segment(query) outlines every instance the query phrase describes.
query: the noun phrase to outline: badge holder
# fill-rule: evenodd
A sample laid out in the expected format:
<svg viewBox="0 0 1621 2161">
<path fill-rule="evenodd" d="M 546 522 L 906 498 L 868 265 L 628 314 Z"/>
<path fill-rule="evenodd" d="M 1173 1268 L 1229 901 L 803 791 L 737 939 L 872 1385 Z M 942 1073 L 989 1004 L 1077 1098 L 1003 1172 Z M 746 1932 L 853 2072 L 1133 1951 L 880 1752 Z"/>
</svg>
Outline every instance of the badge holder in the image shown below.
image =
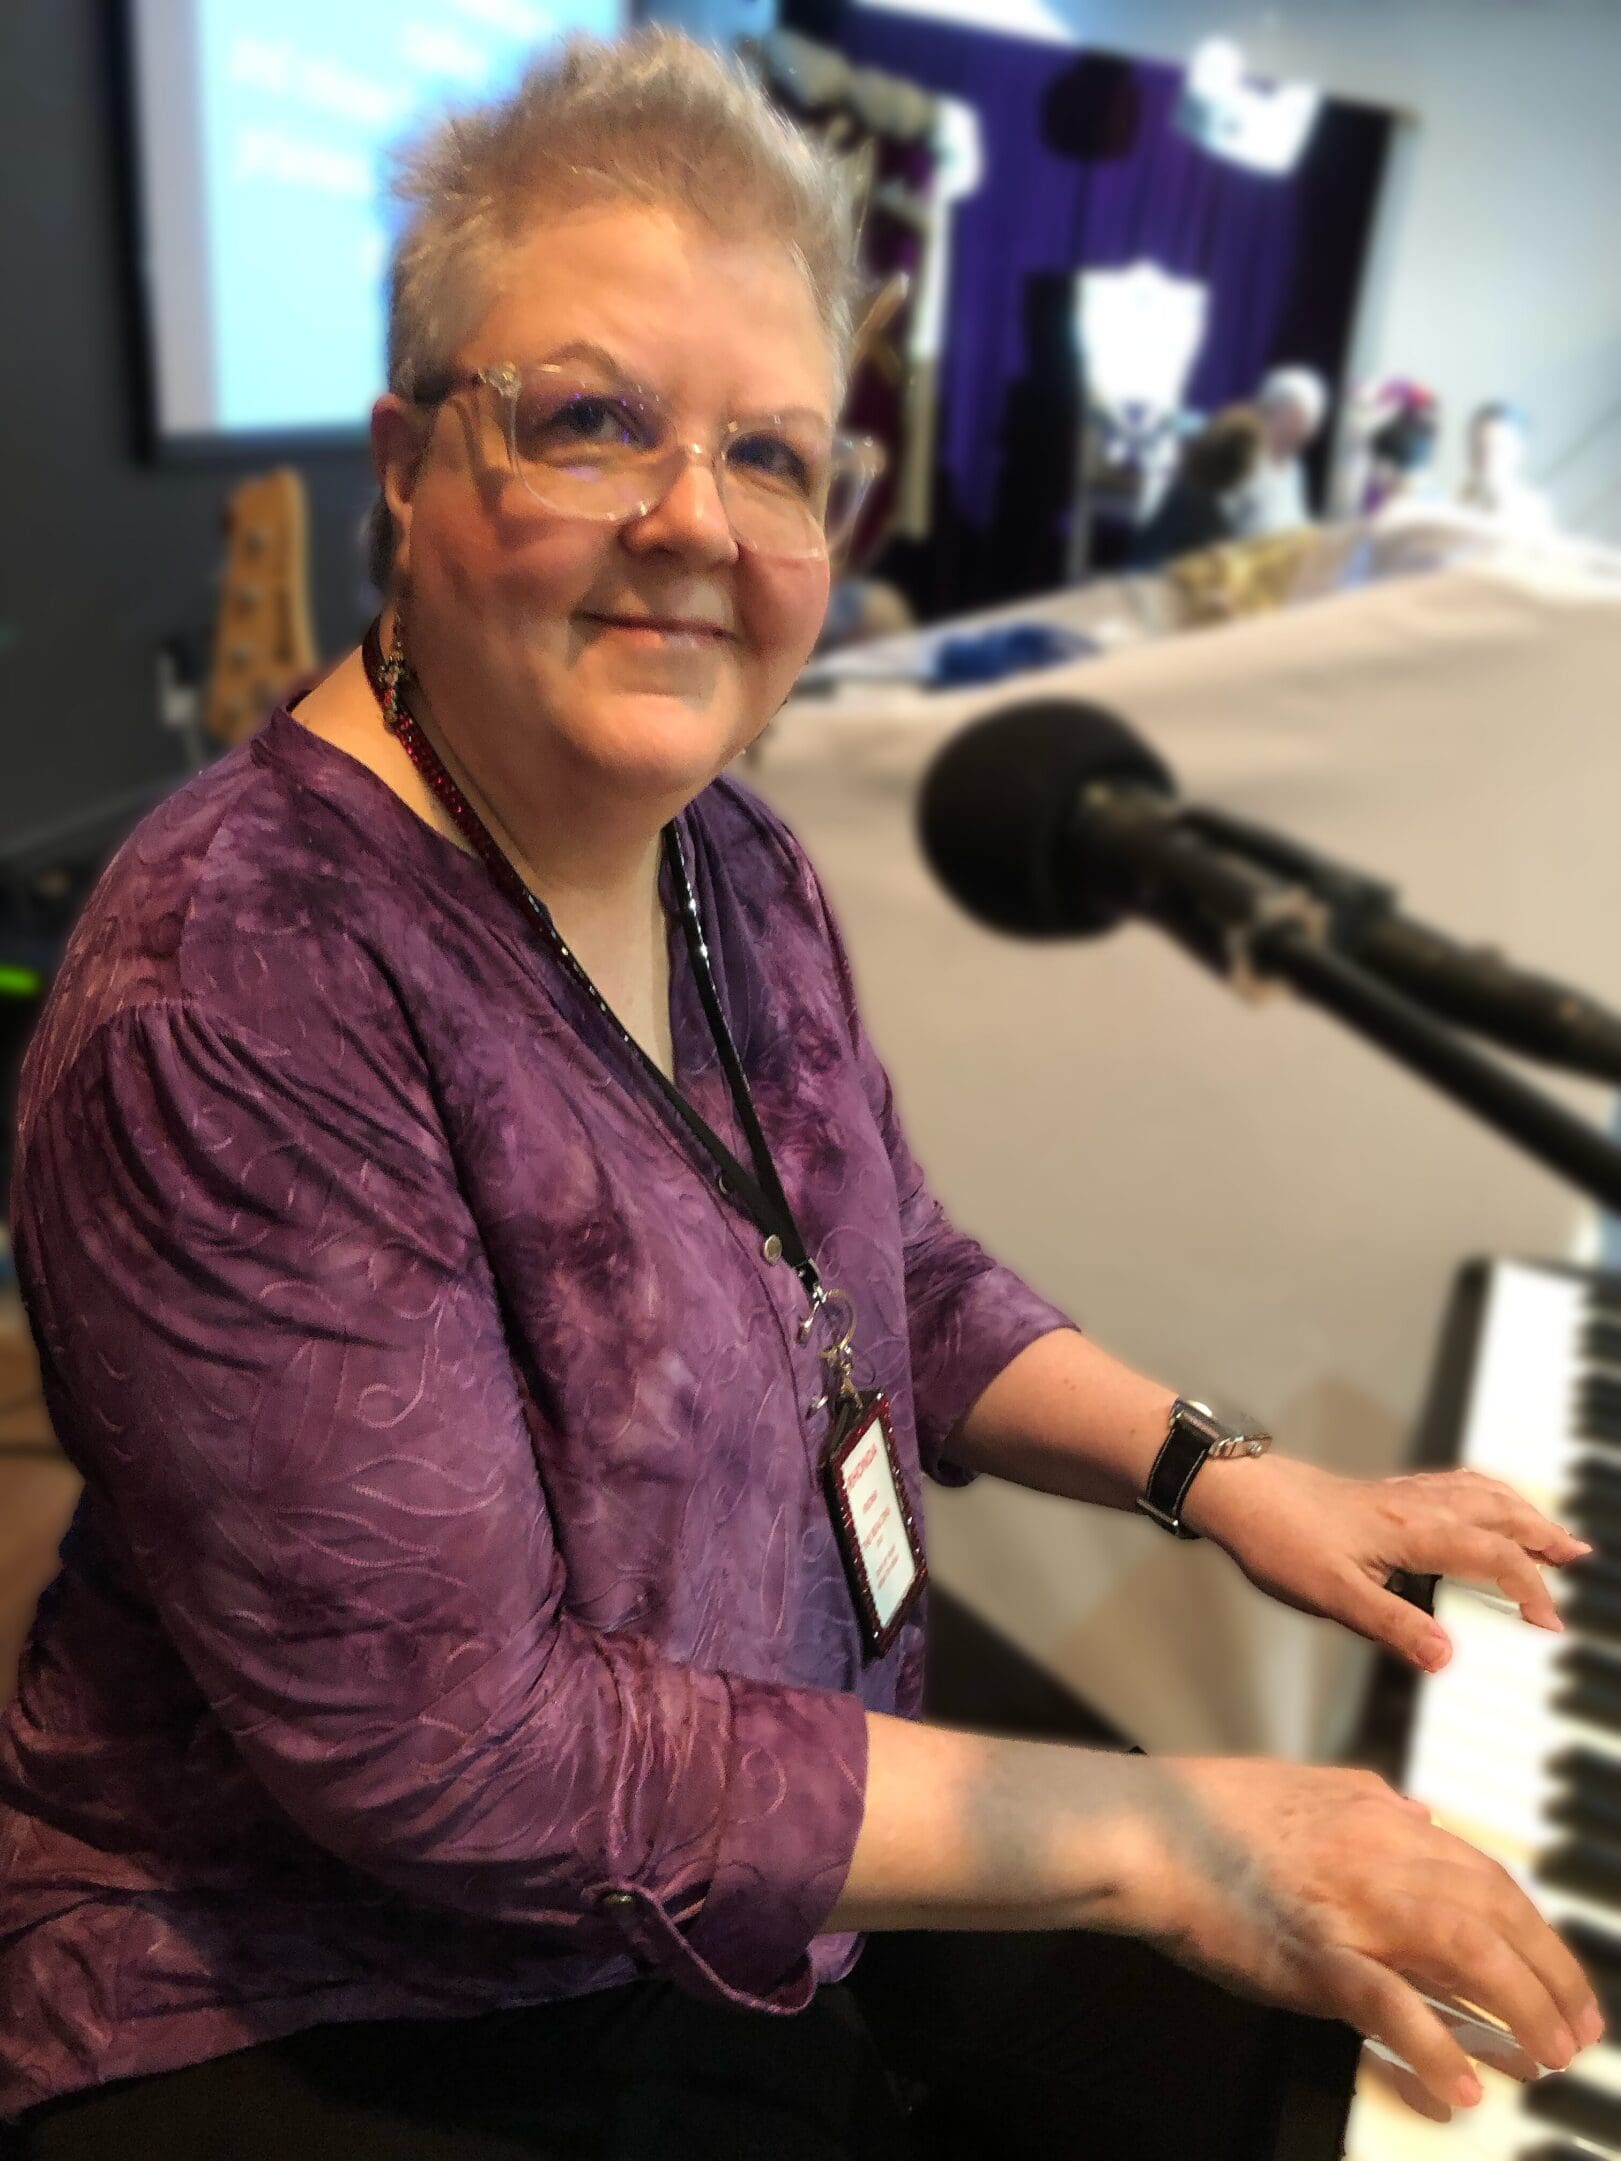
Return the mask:
<svg viewBox="0 0 1621 2161">
<path fill-rule="evenodd" d="M 823 1461 L 823 1475 L 837 1540 L 860 1620 L 865 1653 L 870 1660 L 884 1656 L 918 1603 L 928 1575 L 922 1547 L 899 1467 L 888 1402 L 882 1391 L 858 1389 L 853 1374 L 854 1306 L 847 1293 L 836 1289 L 825 1292 L 822 1305 L 841 1304 L 849 1318 L 844 1335 L 820 1354 L 832 1371 L 828 1402 L 833 1428 Z"/>
</svg>

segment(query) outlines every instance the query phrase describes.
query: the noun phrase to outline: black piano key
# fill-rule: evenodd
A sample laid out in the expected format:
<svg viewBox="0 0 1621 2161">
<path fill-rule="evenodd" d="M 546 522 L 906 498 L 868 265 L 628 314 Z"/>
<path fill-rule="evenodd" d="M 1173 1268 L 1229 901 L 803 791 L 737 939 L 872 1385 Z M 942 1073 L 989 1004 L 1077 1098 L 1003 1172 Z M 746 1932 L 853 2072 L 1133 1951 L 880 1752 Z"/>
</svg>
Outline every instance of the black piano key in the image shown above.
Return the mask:
<svg viewBox="0 0 1621 2161">
<path fill-rule="evenodd" d="M 1582 1966 L 1595 1992 L 1608 2027 L 1614 2029 L 1621 2014 L 1621 1938 L 1583 1919 L 1561 1924 L 1560 1933 Z"/>
<path fill-rule="evenodd" d="M 1585 1588 L 1621 1599 L 1621 1558 L 1597 1551 L 1580 1564 L 1578 1574 L 1566 1579 L 1573 1587 L 1579 1581 Z"/>
<path fill-rule="evenodd" d="M 1579 1354 L 1583 1363 L 1621 1369 L 1621 1318 L 1601 1317 L 1588 1321 L 1579 1338 Z"/>
<path fill-rule="evenodd" d="M 1595 1508 L 1574 1499 L 1563 1511 L 1555 1511 L 1556 1518 L 1575 1535 L 1586 1539 L 1595 1549 L 1598 1557 L 1621 1558 L 1621 1508 Z M 1591 1564 L 1592 1556 L 1571 1565 L 1579 1572 L 1584 1572 Z M 1559 1578 L 1563 1582 L 1575 1582 L 1573 1575 Z"/>
<path fill-rule="evenodd" d="M 1573 1743 L 1555 1753 L 1548 1761 L 1547 1772 L 1557 1783 L 1561 1793 L 1580 1793 L 1604 1804 L 1621 1816 L 1621 1762 L 1596 1750 Z"/>
<path fill-rule="evenodd" d="M 1560 1716 L 1581 1720 L 1604 1732 L 1621 1738 L 1621 1694 L 1607 1694 L 1593 1689 L 1567 1688 L 1556 1691 L 1551 1700 L 1551 1708 Z"/>
<path fill-rule="evenodd" d="M 1580 1571 L 1573 1579 L 1563 1610 L 1563 1616 L 1569 1629 L 1609 1641 L 1621 1641 L 1621 1596 L 1587 1580 Z"/>
<path fill-rule="evenodd" d="M 1548 1773 L 1565 1785 L 1580 1786 L 1592 1791 L 1603 1791 L 1621 1800 L 1621 1758 L 1583 1744 L 1579 1741 L 1573 1741 L 1561 1747 L 1547 1759 Z"/>
<path fill-rule="evenodd" d="M 1569 2074 L 1545 2078 L 1525 2090 L 1524 2108 L 1527 2115 L 1571 2133 L 1612 2146 L 1621 2144 L 1621 2100 Z"/>
<path fill-rule="evenodd" d="M 1580 1787 L 1573 1787 L 1555 1796 L 1548 1804 L 1547 1813 L 1550 1822 L 1573 1834 L 1588 1835 L 1613 1841 L 1621 1841 L 1621 1803 L 1608 1793 L 1583 1791 Z"/>
<path fill-rule="evenodd" d="M 1573 1687 L 1557 1690 L 1551 1700 L 1551 1708 L 1562 1717 L 1579 1719 L 1606 1733 L 1621 1737 L 1621 1693 L 1606 1693 L 1590 1687 Z"/>
<path fill-rule="evenodd" d="M 1592 1682 L 1577 1682 L 1563 1685 L 1555 1691 L 1551 1700 L 1553 1710 L 1561 1716 L 1579 1719 L 1605 1732 L 1621 1737 L 1621 1688 L 1608 1690 Z"/>
<path fill-rule="evenodd" d="M 1594 1455 L 1578 1458 L 1573 1483 L 1574 1491 L 1579 1494 L 1591 1493 L 1598 1501 L 1613 1505 L 1621 1504 L 1621 1471 L 1610 1457 Z"/>
<path fill-rule="evenodd" d="M 1572 1429 L 1575 1436 L 1584 1447 L 1609 1453 L 1621 1446 L 1621 1425 L 1614 1420 L 1606 1421 L 1584 1413 L 1578 1408 Z"/>
<path fill-rule="evenodd" d="M 1590 1836 L 1561 1843 L 1548 1851 L 1537 1863 L 1537 1875 L 1547 1884 L 1572 1891 L 1606 1905 L 1621 1906 L 1621 1845 Z"/>
<path fill-rule="evenodd" d="M 1568 1634 L 1554 1655 L 1554 1682 L 1564 1696 L 1580 1696 L 1608 1712 L 1611 1697 L 1621 1693 L 1621 1647 L 1573 1638 Z M 1598 1716 L 1599 1725 L 1608 1722 L 1604 1716 Z"/>
<path fill-rule="evenodd" d="M 1621 1319 L 1621 1276 L 1600 1277 L 1594 1275 L 1585 1286 L 1587 1310 L 1591 1315 Z"/>
<path fill-rule="evenodd" d="M 1613 1493 L 1586 1479 L 1577 1479 L 1563 1506 L 1554 1508 L 1555 1517 L 1572 1527 L 1581 1526 L 1581 1531 L 1600 1551 L 1614 1557 L 1621 1557 L 1621 1489 Z"/>
<path fill-rule="evenodd" d="M 1567 1638 L 1557 1650 L 1554 1661 L 1554 1672 L 1563 1679 L 1586 1681 L 1602 1687 L 1621 1687 L 1621 1654 L 1606 1646 Z"/>
<path fill-rule="evenodd" d="M 1561 2140 L 1540 2145 L 1524 2154 L 1520 2161 L 1594 2161 L 1594 2149 L 1590 2146 L 1577 2146 Z"/>
</svg>

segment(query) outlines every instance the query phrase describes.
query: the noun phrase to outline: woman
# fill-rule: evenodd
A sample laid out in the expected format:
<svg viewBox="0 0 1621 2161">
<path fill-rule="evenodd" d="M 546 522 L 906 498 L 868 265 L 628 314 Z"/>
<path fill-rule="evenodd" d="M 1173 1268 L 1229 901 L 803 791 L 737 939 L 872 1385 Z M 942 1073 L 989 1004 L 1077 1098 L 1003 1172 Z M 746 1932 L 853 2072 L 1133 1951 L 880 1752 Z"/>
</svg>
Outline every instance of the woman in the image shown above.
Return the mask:
<svg viewBox="0 0 1621 2161">
<path fill-rule="evenodd" d="M 1234 405 L 1217 414 L 1184 448 L 1179 467 L 1156 511 L 1137 536 L 1132 552 L 1133 567 L 1150 570 L 1239 537 L 1245 496 L 1261 467 L 1265 447 L 1262 420 L 1252 408 Z"/>
<path fill-rule="evenodd" d="M 1173 1393 L 1120 1367 L 944 1220 L 908 1153 L 813 872 L 782 825 L 722 773 L 779 705 L 814 640 L 865 455 L 833 430 L 851 336 L 853 237 L 836 178 L 717 60 L 655 33 L 541 66 L 510 102 L 444 131 L 417 161 L 394 283 L 389 390 L 374 412 L 386 609 L 368 649 L 164 807 L 123 851 L 84 918 L 27 1068 L 15 1216 L 19 1263 L 53 1414 L 87 1487 L 4 1730 L 1 2099 L 29 2154 L 856 2153 L 894 2136 L 892 2095 L 842 1979 L 865 1929 L 1088 1926 L 1136 1935 L 1270 1999 L 1350 2018 L 1409 2056 L 1432 2094 L 1457 2099 L 1467 2062 L 1402 1974 L 1485 2001 L 1548 2063 L 1598 2030 L 1582 1975 L 1508 1880 L 1367 1777 L 1254 1763 L 1158 1763 L 979 1738 L 917 1724 L 923 1609 L 905 1518 L 922 1480 L 983 1471 L 1130 1506 L 1167 1438 Z M 1512 1495 L 1468 1477 L 1357 1487 L 1279 1457 L 1204 1464 L 1178 1508 L 1260 1582 L 1434 1663 L 1445 1647 L 1381 1587 L 1392 1566 L 1470 1566 L 1551 1626 L 1537 1565 L 1581 1550 Z"/>
</svg>

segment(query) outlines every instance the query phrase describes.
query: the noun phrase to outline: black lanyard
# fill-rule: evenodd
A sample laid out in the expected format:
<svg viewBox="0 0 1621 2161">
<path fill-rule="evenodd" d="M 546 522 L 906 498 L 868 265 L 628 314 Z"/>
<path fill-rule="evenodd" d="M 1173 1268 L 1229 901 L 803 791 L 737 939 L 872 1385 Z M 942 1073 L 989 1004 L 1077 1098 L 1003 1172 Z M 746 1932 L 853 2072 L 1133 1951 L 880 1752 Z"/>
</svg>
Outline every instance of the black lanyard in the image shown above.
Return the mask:
<svg viewBox="0 0 1621 2161">
<path fill-rule="evenodd" d="M 368 679 L 390 729 L 488 870 L 494 883 L 521 908 L 552 954 L 609 1023 L 666 1108 L 717 1167 L 722 1190 L 734 1196 L 764 1237 L 766 1257 L 786 1259 L 798 1274 L 814 1312 L 829 1297 L 803 1241 L 755 1111 L 747 1080 L 720 1003 L 696 898 L 674 820 L 662 829 L 663 850 L 679 895 L 681 922 L 715 1045 L 754 1164 L 753 1173 L 746 1169 L 616 1016 L 557 929 L 545 904 L 532 892 L 457 785 L 399 695 L 403 665 L 383 655 L 379 625 L 375 620 L 366 631 L 362 652 Z"/>
</svg>

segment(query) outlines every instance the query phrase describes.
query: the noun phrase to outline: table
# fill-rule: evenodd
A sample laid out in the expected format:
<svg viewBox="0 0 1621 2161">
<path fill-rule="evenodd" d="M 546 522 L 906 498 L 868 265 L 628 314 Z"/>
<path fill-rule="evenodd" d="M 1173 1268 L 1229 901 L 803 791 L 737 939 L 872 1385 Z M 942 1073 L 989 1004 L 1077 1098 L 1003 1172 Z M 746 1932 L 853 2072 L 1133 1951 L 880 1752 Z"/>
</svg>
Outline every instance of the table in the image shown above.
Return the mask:
<svg viewBox="0 0 1621 2161">
<path fill-rule="evenodd" d="M 1398 882 L 1412 912 L 1621 1002 L 1621 567 L 1500 551 L 1491 561 L 1383 583 L 1215 629 L 1159 635 L 1152 605 L 1121 583 L 998 612 L 1109 633 L 1115 650 L 993 690 L 948 694 L 852 682 L 832 698 L 790 701 L 742 770 L 805 840 L 845 928 L 871 1030 L 890 1067 L 912 1144 L 953 1215 L 1116 1350 L 1193 1394 L 1217 1393 L 1269 1420 L 1290 1450 L 1347 1470 L 1379 1474 L 1403 1462 L 1452 1275 L 1474 1253 L 1581 1254 L 1592 1249 L 1594 1211 L 1554 1179 L 1322 1016 L 1284 1000 L 1251 1008 L 1142 926 L 1094 943 L 1028 947 L 978 930 L 934 888 L 913 839 L 913 799 L 931 753 L 968 719 L 1027 695 L 1084 697 L 1119 712 L 1168 760 L 1188 794 L 1234 809 Z M 930 1493 L 930 1559 L 940 1582 L 1106 1718 L 1155 1748 L 1327 1753 L 1342 1744 L 1358 1708 L 1367 1662 L 1349 1638 L 1261 1600 L 1217 1551 L 1174 1544 L 1148 1524 L 982 1481 L 962 1494 Z M 1592 1117 L 1609 1109 L 1601 1090 L 1564 1082 L 1561 1097 Z M 885 641 L 864 663 L 905 666 L 906 642 Z"/>
</svg>

